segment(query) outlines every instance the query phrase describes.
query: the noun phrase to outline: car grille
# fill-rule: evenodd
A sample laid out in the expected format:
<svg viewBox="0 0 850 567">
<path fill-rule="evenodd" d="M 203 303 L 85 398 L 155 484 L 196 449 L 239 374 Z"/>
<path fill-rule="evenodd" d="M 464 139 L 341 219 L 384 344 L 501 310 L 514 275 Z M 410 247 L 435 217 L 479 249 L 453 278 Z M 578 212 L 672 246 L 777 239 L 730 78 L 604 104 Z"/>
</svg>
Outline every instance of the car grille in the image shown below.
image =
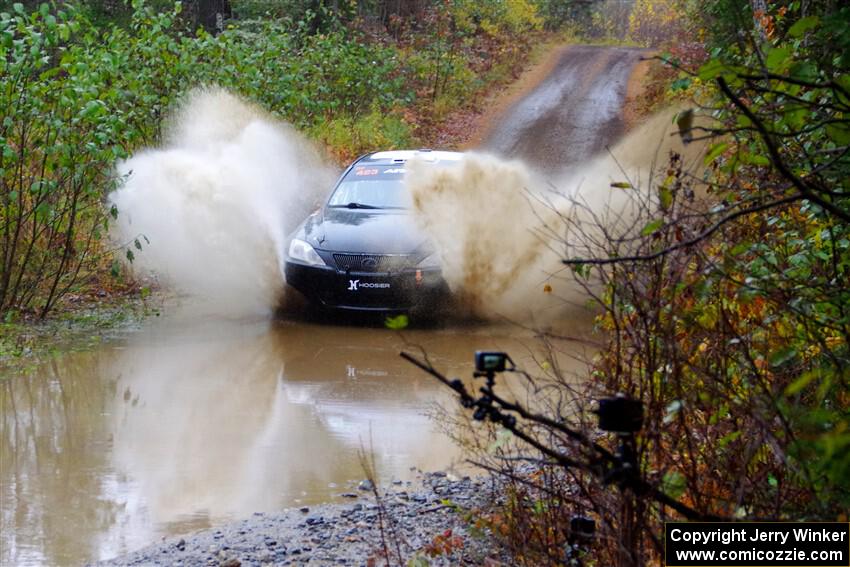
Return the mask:
<svg viewBox="0 0 850 567">
<path fill-rule="evenodd" d="M 344 271 L 371 272 L 392 272 L 401 270 L 411 266 L 411 257 L 407 255 L 381 255 L 359 254 L 333 254 L 334 260 L 338 269 Z"/>
</svg>

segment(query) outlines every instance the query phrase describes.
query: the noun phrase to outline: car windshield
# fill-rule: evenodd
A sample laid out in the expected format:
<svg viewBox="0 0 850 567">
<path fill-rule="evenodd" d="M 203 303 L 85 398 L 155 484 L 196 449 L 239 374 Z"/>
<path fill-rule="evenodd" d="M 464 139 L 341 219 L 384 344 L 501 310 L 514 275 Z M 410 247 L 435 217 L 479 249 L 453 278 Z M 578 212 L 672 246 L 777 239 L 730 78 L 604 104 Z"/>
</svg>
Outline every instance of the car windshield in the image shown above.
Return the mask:
<svg viewBox="0 0 850 567">
<path fill-rule="evenodd" d="M 327 204 L 332 207 L 367 208 L 408 208 L 410 204 L 410 197 L 401 179 L 396 180 L 362 180 L 352 181 L 344 180 L 339 186 Z"/>
<path fill-rule="evenodd" d="M 403 182 L 404 168 L 402 164 L 394 165 L 383 165 L 355 166 L 344 178 L 328 201 L 328 206 L 333 207 L 366 208 L 409 208 L 411 203 L 409 194 Z"/>
</svg>

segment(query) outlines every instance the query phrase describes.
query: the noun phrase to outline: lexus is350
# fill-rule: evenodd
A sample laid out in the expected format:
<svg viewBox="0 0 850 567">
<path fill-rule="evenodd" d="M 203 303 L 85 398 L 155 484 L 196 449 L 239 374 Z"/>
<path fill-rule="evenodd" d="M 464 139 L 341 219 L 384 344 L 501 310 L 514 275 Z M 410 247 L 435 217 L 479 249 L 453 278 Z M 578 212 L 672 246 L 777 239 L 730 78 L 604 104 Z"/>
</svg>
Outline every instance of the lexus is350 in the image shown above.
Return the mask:
<svg viewBox="0 0 850 567">
<path fill-rule="evenodd" d="M 405 311 L 436 306 L 448 296 L 448 288 L 442 277 L 439 260 L 424 234 L 417 227 L 411 215 L 411 199 L 404 182 L 406 161 L 417 157 L 433 167 L 450 167 L 462 160 L 462 153 L 425 150 L 411 151 L 384 151 L 365 155 L 350 165 L 340 177 L 325 205 L 306 219 L 290 238 L 285 266 L 286 282 L 301 292 L 313 303 L 327 308 L 368 311 Z"/>
</svg>

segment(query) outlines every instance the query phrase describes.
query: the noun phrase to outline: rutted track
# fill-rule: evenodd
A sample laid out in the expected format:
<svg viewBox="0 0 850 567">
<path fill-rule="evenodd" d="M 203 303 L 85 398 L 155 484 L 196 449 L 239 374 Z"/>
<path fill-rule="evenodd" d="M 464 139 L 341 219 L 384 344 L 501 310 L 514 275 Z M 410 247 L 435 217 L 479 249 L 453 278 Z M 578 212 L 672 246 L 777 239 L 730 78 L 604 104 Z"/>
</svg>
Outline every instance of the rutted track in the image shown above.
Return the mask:
<svg viewBox="0 0 850 567">
<path fill-rule="evenodd" d="M 560 57 L 552 73 L 532 91 L 511 106 L 486 136 L 481 148 L 501 156 L 521 159 L 542 172 L 554 174 L 572 165 L 581 163 L 601 151 L 623 134 L 625 127 L 622 114 L 629 79 L 644 50 L 630 48 L 587 46 L 571 46 L 561 50 Z"/>
</svg>

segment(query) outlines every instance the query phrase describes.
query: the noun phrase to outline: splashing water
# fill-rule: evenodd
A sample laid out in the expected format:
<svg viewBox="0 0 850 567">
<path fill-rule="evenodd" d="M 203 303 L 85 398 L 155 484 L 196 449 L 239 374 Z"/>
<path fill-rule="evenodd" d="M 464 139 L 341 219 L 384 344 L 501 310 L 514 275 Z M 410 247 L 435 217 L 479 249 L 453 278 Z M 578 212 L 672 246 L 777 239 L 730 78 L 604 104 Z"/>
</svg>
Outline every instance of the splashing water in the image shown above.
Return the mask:
<svg viewBox="0 0 850 567">
<path fill-rule="evenodd" d="M 590 290 L 574 278 L 561 262 L 564 257 L 589 257 L 601 253 L 604 229 L 615 231 L 628 225 L 639 207 L 639 190 L 614 188 L 611 183 L 629 181 L 635 187 L 645 187 L 656 164 L 664 164 L 670 151 L 678 152 L 695 168 L 694 159 L 705 147 L 695 144 L 685 149 L 678 137 L 671 136 L 673 129 L 670 111 L 659 113 L 620 141 L 611 151 L 555 180 L 547 180 L 537 176 L 518 161 L 507 161 L 483 154 L 469 153 L 457 168 L 431 168 L 415 161 L 408 164 L 406 181 L 413 197 L 415 219 L 433 242 L 441 259 L 446 280 L 463 305 L 475 315 L 487 317 L 501 316 L 525 322 L 546 323 L 584 306 Z M 577 226 L 582 235 L 581 241 L 574 238 Z"/>
<path fill-rule="evenodd" d="M 153 273 L 165 284 L 202 303 L 206 312 L 231 316 L 267 315 L 279 305 L 284 289 L 283 269 L 285 238 L 321 201 L 332 185 L 336 172 L 324 165 L 309 142 L 292 128 L 275 120 L 261 110 L 220 89 L 193 90 L 167 123 L 165 142 L 161 148 L 144 150 L 116 166 L 124 182 L 108 199 L 120 211 L 113 235 L 122 246 L 141 244 L 131 268 L 139 275 Z M 503 317 L 534 323 L 548 323 L 586 303 L 587 291 L 571 277 L 560 260 L 567 255 L 564 240 L 574 257 L 594 253 L 592 239 L 574 243 L 565 232 L 563 217 L 588 225 L 620 223 L 632 213 L 633 193 L 611 187 L 611 182 L 629 180 L 638 187 L 656 160 L 663 161 L 670 149 L 690 155 L 673 136 L 669 112 L 658 115 L 624 138 L 607 154 L 557 180 L 545 180 L 518 162 L 471 152 L 457 167 L 435 168 L 414 160 L 408 163 L 406 180 L 413 199 L 413 217 L 436 247 L 446 279 L 468 316 Z"/>
<path fill-rule="evenodd" d="M 535 203 L 532 192 L 535 182 L 530 171 L 520 162 L 502 160 L 489 155 L 470 153 L 455 167 L 433 168 L 416 159 L 407 165 L 406 182 L 412 194 L 415 219 L 430 238 L 440 256 L 444 277 L 462 306 L 473 315 L 484 316 L 502 315 L 515 316 L 519 306 L 531 299 L 527 293 L 535 281 L 541 280 L 548 250 L 535 227 L 552 213 Z"/>
<path fill-rule="evenodd" d="M 219 88 L 193 90 L 168 122 L 164 146 L 143 151 L 116 166 L 124 183 L 108 198 L 119 214 L 114 231 L 115 241 L 126 246 L 138 241 L 143 248 L 137 252 L 131 268 L 139 275 L 153 272 L 166 284 L 204 304 L 216 313 L 228 315 L 267 315 L 277 306 L 283 291 L 283 266 L 285 238 L 320 201 L 333 182 L 334 172 L 323 164 L 311 144 L 291 127 L 275 120 L 264 112 Z"/>
</svg>

